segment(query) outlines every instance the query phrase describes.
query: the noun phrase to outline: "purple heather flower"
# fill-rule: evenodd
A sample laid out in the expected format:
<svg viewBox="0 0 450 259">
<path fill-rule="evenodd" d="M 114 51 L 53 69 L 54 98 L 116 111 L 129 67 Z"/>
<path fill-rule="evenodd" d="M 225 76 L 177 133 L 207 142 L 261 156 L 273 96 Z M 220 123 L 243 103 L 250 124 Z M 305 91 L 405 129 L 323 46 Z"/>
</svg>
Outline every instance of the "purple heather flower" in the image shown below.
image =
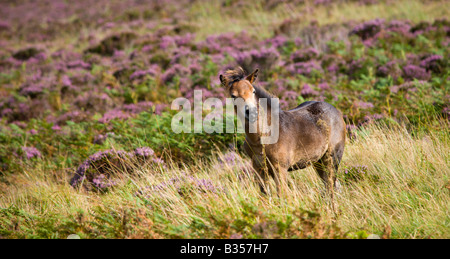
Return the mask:
<svg viewBox="0 0 450 259">
<path fill-rule="evenodd" d="M 410 37 L 413 35 L 410 33 L 411 25 L 406 21 L 404 21 L 394 20 L 390 22 L 385 30 L 399 34 L 402 36 Z"/>
<path fill-rule="evenodd" d="M 106 189 L 115 185 L 115 182 L 110 180 L 105 174 L 99 174 L 93 178 L 92 183 L 95 188 L 99 190 L 106 190 Z"/>
<path fill-rule="evenodd" d="M 165 163 L 163 159 L 159 158 L 152 158 L 152 162 L 156 164 L 164 165 Z"/>
<path fill-rule="evenodd" d="M 230 234 L 230 239 L 242 239 L 243 237 L 243 235 L 241 234 L 236 233 L 231 235 Z"/>
<path fill-rule="evenodd" d="M 438 73 L 442 70 L 441 69 L 439 65 L 439 62 L 444 59 L 443 58 L 441 55 L 431 55 L 420 62 L 420 66 L 424 68 L 428 71 L 432 71 Z"/>
<path fill-rule="evenodd" d="M 128 113 L 136 114 L 140 113 L 144 111 L 148 111 L 150 110 L 152 106 L 154 106 L 153 102 L 147 101 L 149 102 L 145 102 L 145 101 L 143 102 L 139 102 L 135 104 L 128 104 L 123 106 L 123 111 L 130 112 Z"/>
<path fill-rule="evenodd" d="M 115 158 L 113 157 L 127 158 L 131 154 L 121 150 L 115 150 L 111 149 L 109 150 L 101 151 L 97 152 L 92 155 L 81 164 L 77 169 L 74 175 L 70 181 L 70 185 L 74 187 L 78 185 L 81 182 L 87 179 L 87 175 L 88 171 L 95 163 L 104 159 Z M 94 175 L 93 181 L 96 180 L 93 183 L 94 187 L 101 187 L 103 182 L 102 180 L 104 177 L 96 175 Z M 105 185 L 102 186 L 105 187 Z"/>
<path fill-rule="evenodd" d="M 163 110 L 169 105 L 167 104 L 157 104 L 155 105 L 155 109 L 154 113 L 157 115 L 161 115 Z"/>
<path fill-rule="evenodd" d="M 298 37 L 297 36 L 294 40 L 294 42 L 295 46 L 299 46 L 303 45 L 304 42 L 302 38 Z"/>
<path fill-rule="evenodd" d="M 382 30 L 384 24 L 384 20 L 382 19 L 377 19 L 369 21 L 368 21 L 358 25 L 354 27 L 352 31 L 351 30 L 350 35 L 354 34 L 359 36 L 363 41 L 365 41 L 374 37 Z"/>
<path fill-rule="evenodd" d="M 165 50 L 172 46 L 175 46 L 176 42 L 175 44 L 175 39 L 171 36 L 163 36 L 161 39 L 161 41 L 159 47 L 164 50 Z"/>
<path fill-rule="evenodd" d="M 316 59 L 319 55 L 319 51 L 313 48 L 308 48 L 306 49 L 302 49 L 295 52 L 291 55 L 290 59 L 294 62 L 302 62 L 309 61 L 313 59 Z"/>
<path fill-rule="evenodd" d="M 62 85 L 67 87 L 71 87 L 72 85 L 72 83 L 70 79 L 67 75 L 63 75 L 61 79 Z"/>
<path fill-rule="evenodd" d="M 322 70 L 321 66 L 315 61 L 309 61 L 305 62 L 300 62 L 292 64 L 287 67 L 287 69 L 290 73 L 294 75 L 299 74 L 303 75 L 308 76 L 314 71 L 318 71 L 321 72 Z"/>
<path fill-rule="evenodd" d="M 319 83 L 318 86 L 319 89 L 323 90 L 327 90 L 331 89 L 329 85 L 327 84 L 329 83 L 324 82 L 323 83 Z"/>
<path fill-rule="evenodd" d="M 275 48 L 279 48 L 283 46 L 287 41 L 286 37 L 282 36 L 283 35 L 279 35 L 272 38 L 271 38 L 265 41 L 268 43 L 273 47 Z"/>
<path fill-rule="evenodd" d="M 296 91 L 294 91 L 288 90 L 290 91 L 285 91 L 283 94 L 283 99 L 288 100 L 296 101 L 299 95 Z"/>
<path fill-rule="evenodd" d="M 67 68 L 71 69 L 76 68 L 80 68 L 84 69 L 89 70 L 91 69 L 91 65 L 81 60 L 75 60 L 77 61 L 72 61 L 68 63 L 67 64 Z"/>
<path fill-rule="evenodd" d="M 130 80 L 138 79 L 143 77 L 147 75 L 154 76 L 155 76 L 159 73 L 159 69 L 158 65 L 152 65 L 151 67 L 145 70 L 136 70 L 134 73 L 130 75 Z"/>
<path fill-rule="evenodd" d="M 173 66 L 166 70 L 164 74 L 162 76 L 162 80 L 167 83 L 168 82 L 170 81 L 176 76 L 182 77 L 187 76 L 190 74 L 190 70 L 187 68 L 179 64 L 174 64 Z"/>
<path fill-rule="evenodd" d="M 412 89 L 416 89 L 416 86 L 422 84 L 422 85 L 427 83 L 427 81 L 419 80 L 421 81 L 412 81 L 404 83 L 400 85 L 395 85 L 390 87 L 390 91 L 393 93 L 397 93 L 400 90 L 415 91 Z"/>
<path fill-rule="evenodd" d="M 328 66 L 327 71 L 331 73 L 337 73 L 339 70 L 339 66 L 336 64 L 332 64 Z"/>
<path fill-rule="evenodd" d="M 319 94 L 316 90 L 312 89 L 310 85 L 308 84 L 304 84 L 303 89 L 302 87 L 301 94 L 302 96 L 315 95 L 319 95 Z"/>
<path fill-rule="evenodd" d="M 7 21 L 0 21 L 0 31 L 5 30 L 5 31 L 10 29 L 11 26 L 9 22 Z"/>
<path fill-rule="evenodd" d="M 413 79 L 424 80 L 428 80 L 430 77 L 430 75 L 425 69 L 418 66 L 412 65 L 411 64 L 403 67 L 403 77 L 408 81 L 412 81 Z"/>
<path fill-rule="evenodd" d="M 114 110 L 107 111 L 103 116 L 103 117 L 98 120 L 101 123 L 107 123 L 112 120 L 115 119 L 126 119 L 130 117 L 129 114 L 126 113 L 119 109 L 112 109 Z"/>
<path fill-rule="evenodd" d="M 155 153 L 154 150 L 149 147 L 141 147 L 136 149 L 135 148 L 134 154 L 142 157 L 147 157 L 154 156 Z"/>
<path fill-rule="evenodd" d="M 237 160 L 239 156 L 237 153 L 233 152 L 227 152 L 227 154 L 226 152 L 221 160 L 220 158 L 220 163 L 223 164 L 230 165 L 228 166 L 233 166 L 237 164 Z"/>
<path fill-rule="evenodd" d="M 22 147 L 22 151 L 24 152 L 26 158 L 28 159 L 41 157 L 41 154 L 39 150 L 34 147 L 24 147 L 26 146 Z"/>
<path fill-rule="evenodd" d="M 32 85 L 27 85 L 22 88 L 20 92 L 20 94 L 24 95 L 25 96 L 29 96 L 33 97 L 38 95 L 42 93 L 43 93 L 44 89 L 45 89 L 44 85 L 40 84 L 30 84 Z"/>
<path fill-rule="evenodd" d="M 10 108 L 6 108 L 2 110 L 0 114 L 2 117 L 8 116 L 8 115 L 13 113 L 13 110 Z"/>
<path fill-rule="evenodd" d="M 362 109 L 369 109 L 374 107 L 374 105 L 372 104 L 373 103 L 360 101 L 355 104 Z"/>
<path fill-rule="evenodd" d="M 276 48 L 271 47 L 269 48 L 262 48 L 258 50 L 254 49 L 249 51 L 237 52 L 230 53 L 231 55 L 236 61 L 244 70 L 249 71 L 254 69 L 258 67 L 263 70 L 270 70 L 270 68 L 278 64 L 279 58 L 280 58 L 280 54 Z"/>
</svg>

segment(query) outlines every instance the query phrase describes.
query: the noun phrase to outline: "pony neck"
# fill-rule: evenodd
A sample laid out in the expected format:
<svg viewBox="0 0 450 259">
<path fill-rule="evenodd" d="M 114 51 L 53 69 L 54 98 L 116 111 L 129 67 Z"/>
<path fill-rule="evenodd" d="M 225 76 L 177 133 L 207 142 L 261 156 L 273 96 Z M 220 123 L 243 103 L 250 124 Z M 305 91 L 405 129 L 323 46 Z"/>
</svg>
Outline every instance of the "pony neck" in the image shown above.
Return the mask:
<svg viewBox="0 0 450 259">
<path fill-rule="evenodd" d="M 257 90 L 256 93 L 258 108 L 258 117 L 256 122 L 256 132 L 250 133 L 249 127 L 249 123 L 248 119 L 245 119 L 245 131 L 247 136 L 251 143 L 252 144 L 260 144 L 260 140 L 264 133 L 263 134 L 262 128 L 263 130 L 270 125 L 271 125 L 271 102 L 270 98 L 275 98 L 264 91 L 267 95 L 259 95 Z M 261 105 L 260 100 L 260 98 L 266 98 L 266 103 L 265 105 Z M 258 89 L 258 88 L 255 87 L 255 89 Z"/>
</svg>

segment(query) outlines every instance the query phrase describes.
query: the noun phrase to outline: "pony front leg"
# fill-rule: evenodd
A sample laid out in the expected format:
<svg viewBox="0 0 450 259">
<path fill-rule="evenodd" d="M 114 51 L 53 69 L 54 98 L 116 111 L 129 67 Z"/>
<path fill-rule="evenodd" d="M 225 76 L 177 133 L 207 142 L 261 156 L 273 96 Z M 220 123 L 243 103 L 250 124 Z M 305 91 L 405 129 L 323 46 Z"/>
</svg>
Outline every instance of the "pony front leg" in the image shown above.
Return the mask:
<svg viewBox="0 0 450 259">
<path fill-rule="evenodd" d="M 253 167 L 257 174 L 255 178 L 259 186 L 261 192 L 265 195 L 268 193 L 268 172 L 264 165 L 264 161 L 262 156 L 259 156 L 255 155 L 252 159 L 252 161 Z"/>
</svg>

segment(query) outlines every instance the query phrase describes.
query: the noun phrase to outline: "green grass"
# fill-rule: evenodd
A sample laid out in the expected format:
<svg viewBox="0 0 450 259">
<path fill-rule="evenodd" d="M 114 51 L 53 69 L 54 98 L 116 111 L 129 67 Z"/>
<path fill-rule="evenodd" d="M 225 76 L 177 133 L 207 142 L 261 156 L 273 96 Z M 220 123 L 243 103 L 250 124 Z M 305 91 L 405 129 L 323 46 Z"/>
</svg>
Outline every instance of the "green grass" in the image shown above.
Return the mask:
<svg viewBox="0 0 450 259">
<path fill-rule="evenodd" d="M 240 166 L 221 165 L 218 159 L 222 154 L 203 160 L 199 158 L 191 164 L 178 167 L 170 164 L 166 170 L 149 166 L 135 168 L 133 174 L 127 175 L 117 172 L 118 186 L 106 193 L 89 193 L 69 187 L 68 178 L 58 173 L 46 171 L 39 166 L 27 168 L 14 176 L 14 183 L 5 188 L 0 200 L 0 235 L 7 238 L 65 238 L 70 234 L 77 234 L 84 238 L 228 238 L 232 237 L 255 238 L 364 238 L 373 233 L 386 238 L 450 238 L 449 196 L 450 180 L 449 158 L 450 149 L 448 124 L 444 122 L 440 131 L 433 130 L 414 137 L 403 127 L 388 127 L 384 125 L 371 125 L 357 132 L 356 140 L 348 141 L 338 177 L 343 186 L 343 191 L 336 197 L 337 215 L 330 210 L 328 201 L 321 195 L 324 187 L 312 168 L 293 172 L 289 176 L 290 188 L 281 199 L 274 193 L 262 197 L 252 175 L 243 172 Z M 147 186 L 154 186 L 183 175 L 211 181 L 213 185 L 227 191 L 215 193 L 198 189 L 193 181 L 182 183 L 181 192 L 172 185 L 161 191 L 149 192 L 147 197 L 136 195 L 137 191 Z M 344 170 L 362 165 L 368 168 L 356 178 L 349 177 Z M 244 163 L 248 161 L 246 157 L 238 159 Z"/>
<path fill-rule="evenodd" d="M 357 22 L 366 21 L 378 18 L 387 20 L 404 19 L 414 22 L 427 21 L 448 17 L 448 12 L 450 5 L 449 1 L 434 1 L 406 0 L 390 1 L 389 5 L 383 1 L 370 5 L 362 5 L 356 2 L 348 2 L 329 5 L 314 6 L 314 1 L 310 1 L 305 1 L 304 5 L 297 5 L 281 3 L 272 8 L 268 8 L 267 1 L 253 1 L 244 6 L 239 6 L 223 7 L 221 2 L 217 1 L 199 2 L 194 3 L 189 11 L 189 19 L 188 23 L 196 27 L 197 39 L 203 39 L 209 35 L 230 32 L 240 32 L 244 30 L 250 34 L 260 39 L 271 37 L 278 26 L 284 21 L 288 19 L 293 19 L 299 31 L 304 27 L 311 24 L 311 22 L 316 22 L 320 25 L 340 24 L 348 22 Z"/>
</svg>

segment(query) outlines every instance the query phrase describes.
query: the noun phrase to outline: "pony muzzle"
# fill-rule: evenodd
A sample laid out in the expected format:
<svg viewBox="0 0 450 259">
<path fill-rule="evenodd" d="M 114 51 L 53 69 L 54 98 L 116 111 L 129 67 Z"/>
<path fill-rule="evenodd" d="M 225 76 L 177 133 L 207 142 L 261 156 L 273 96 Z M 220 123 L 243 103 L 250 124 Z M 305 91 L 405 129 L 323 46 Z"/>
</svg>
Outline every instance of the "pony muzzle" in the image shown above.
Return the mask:
<svg viewBox="0 0 450 259">
<path fill-rule="evenodd" d="M 258 114 L 257 107 L 253 106 L 245 105 L 244 108 L 244 114 L 246 119 L 251 123 L 253 123 L 257 121 Z"/>
</svg>

